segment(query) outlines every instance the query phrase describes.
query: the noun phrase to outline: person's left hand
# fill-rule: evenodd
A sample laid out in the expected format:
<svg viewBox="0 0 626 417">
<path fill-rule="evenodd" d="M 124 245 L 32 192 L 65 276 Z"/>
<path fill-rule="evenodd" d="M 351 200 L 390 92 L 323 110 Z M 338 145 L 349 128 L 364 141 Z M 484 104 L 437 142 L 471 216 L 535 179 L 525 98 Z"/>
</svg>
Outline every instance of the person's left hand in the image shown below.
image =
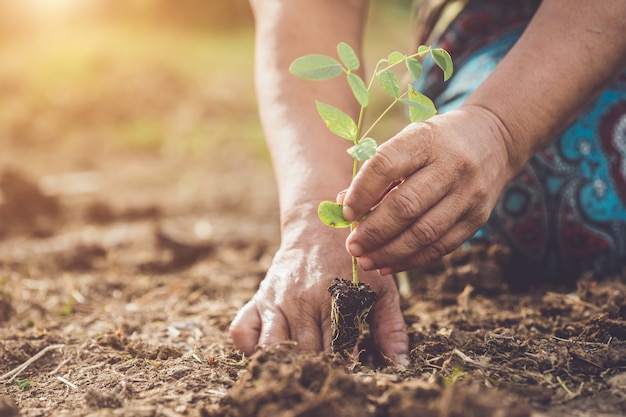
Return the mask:
<svg viewBox="0 0 626 417">
<path fill-rule="evenodd" d="M 364 164 L 343 198 L 345 219 L 353 221 L 367 215 L 345 241 L 348 251 L 358 258 L 359 265 L 366 270 L 378 269 L 382 275 L 399 272 L 420 266 L 457 248 L 485 224 L 505 184 L 517 171 L 519 164 L 512 161 L 505 131 L 495 115 L 483 108 L 475 106 L 464 106 L 457 110 L 431 118 L 427 122 L 410 125 L 378 148 L 377 153 Z M 400 181 L 397 187 L 390 188 Z"/>
</svg>

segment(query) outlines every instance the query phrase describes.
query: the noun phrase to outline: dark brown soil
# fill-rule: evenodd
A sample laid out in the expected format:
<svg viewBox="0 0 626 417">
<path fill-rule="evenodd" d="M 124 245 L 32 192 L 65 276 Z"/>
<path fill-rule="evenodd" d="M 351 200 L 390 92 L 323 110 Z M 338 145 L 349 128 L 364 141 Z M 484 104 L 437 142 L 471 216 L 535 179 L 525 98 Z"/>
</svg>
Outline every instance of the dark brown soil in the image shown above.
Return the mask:
<svg viewBox="0 0 626 417">
<path fill-rule="evenodd" d="M 331 297 L 331 325 L 332 333 L 331 348 L 332 352 L 341 354 L 346 357 L 350 357 L 354 352 L 364 328 L 367 326 L 367 317 L 377 298 L 377 294 L 367 284 L 360 282 L 356 284 L 352 281 L 336 277 L 328 289 Z"/>
</svg>

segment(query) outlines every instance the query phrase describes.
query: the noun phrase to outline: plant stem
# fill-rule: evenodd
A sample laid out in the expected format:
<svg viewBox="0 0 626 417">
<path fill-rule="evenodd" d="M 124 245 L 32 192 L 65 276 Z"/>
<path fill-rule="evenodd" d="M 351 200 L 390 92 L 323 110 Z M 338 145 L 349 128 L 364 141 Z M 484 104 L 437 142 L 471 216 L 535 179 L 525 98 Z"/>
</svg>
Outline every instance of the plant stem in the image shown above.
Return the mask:
<svg viewBox="0 0 626 417">
<path fill-rule="evenodd" d="M 357 145 L 364 137 L 366 137 L 370 132 L 401 98 L 409 92 L 405 92 L 400 96 L 394 99 L 394 100 L 371 125 L 363 135 L 360 134 L 362 127 L 365 110 L 365 106 L 361 106 L 359 113 L 357 125 L 357 134 L 353 144 Z M 359 282 L 358 271 L 358 266 L 356 257 L 352 256 L 352 263 L 353 283 L 358 286 Z M 367 87 L 368 92 L 371 91 L 377 72 L 378 72 L 383 61 L 379 61 L 376 66 L 372 76 Z M 355 159 L 353 163 L 353 167 L 352 178 L 354 179 L 358 171 L 358 161 Z M 350 225 L 351 232 L 353 232 L 355 228 L 355 224 L 353 221 Z M 387 67 L 390 68 L 398 64 L 394 64 Z M 418 56 L 420 54 L 415 54 L 410 57 Z"/>
<path fill-rule="evenodd" d="M 358 286 L 359 282 L 358 271 L 357 266 L 357 261 L 356 257 L 352 256 L 352 268 L 353 282 L 355 286 Z M 353 169 L 352 178 L 354 179 L 358 171 L 358 161 L 354 159 L 353 164 Z M 350 231 L 353 232 L 355 228 L 355 222 L 350 223 Z"/>
<path fill-rule="evenodd" d="M 354 256 L 352 256 L 352 266 L 353 284 L 357 287 L 359 283 L 358 270 L 357 258 Z M 353 232 L 355 228 L 355 222 L 350 223 L 350 231 Z"/>
<path fill-rule="evenodd" d="M 406 95 L 407 95 L 408 91 L 406 91 L 397 98 L 395 98 L 393 102 L 382 112 L 379 116 L 361 136 L 359 140 L 359 141 L 367 136 L 371 131 L 394 106 L 394 105 L 398 103 L 398 101 Z"/>
</svg>

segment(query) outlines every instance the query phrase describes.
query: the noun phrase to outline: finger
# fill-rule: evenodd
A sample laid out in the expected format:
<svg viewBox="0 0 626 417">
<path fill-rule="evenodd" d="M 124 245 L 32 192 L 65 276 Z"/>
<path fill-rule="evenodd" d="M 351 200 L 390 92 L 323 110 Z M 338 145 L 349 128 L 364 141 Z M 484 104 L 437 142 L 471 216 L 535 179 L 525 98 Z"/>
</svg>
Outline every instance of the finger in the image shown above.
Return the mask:
<svg viewBox="0 0 626 417">
<path fill-rule="evenodd" d="M 332 331 L 331 327 L 330 308 L 330 299 L 324 303 L 322 308 L 323 314 L 321 322 L 322 334 L 322 348 L 324 352 L 331 352 Z"/>
<path fill-rule="evenodd" d="M 466 200 L 460 196 L 453 196 L 445 199 L 429 210 L 401 233 L 388 243 L 367 253 L 358 260 L 360 267 L 366 270 L 380 269 L 395 264 L 438 241 L 456 224 L 465 218 L 470 207 Z M 367 224 L 363 223 L 359 228 Z"/>
<path fill-rule="evenodd" d="M 322 327 L 323 320 L 320 316 L 321 311 L 330 312 L 330 302 L 325 302 L 321 305 L 312 303 L 306 300 L 301 300 L 298 312 L 291 325 L 291 337 L 297 344 L 298 351 L 312 351 L 319 352 L 325 348 Z M 328 319 L 328 326 L 330 326 L 330 322 Z"/>
<path fill-rule="evenodd" d="M 379 298 L 374 305 L 370 314 L 370 329 L 376 344 L 382 355 L 390 360 L 394 363 L 405 366 L 410 366 L 409 356 L 408 339 L 405 322 L 400 307 L 400 303 L 399 296 L 394 283 L 390 282 L 388 287 L 394 290 L 380 291 Z M 392 280 L 392 277 L 381 277 L 380 280 Z"/>
<path fill-rule="evenodd" d="M 262 324 L 262 328 L 259 337 L 258 346 L 265 348 L 276 346 L 289 340 L 290 338 L 289 327 L 285 316 L 281 313 L 272 309 L 267 308 L 262 310 L 260 314 Z"/>
<path fill-rule="evenodd" d="M 381 268 L 379 272 L 384 275 L 400 272 L 420 267 L 451 252 L 459 247 L 474 235 L 478 229 L 486 223 L 488 216 L 468 216 L 465 220 L 458 223 L 454 226 L 443 236 L 431 245 L 425 247 L 416 253 L 388 267 Z"/>
<path fill-rule="evenodd" d="M 375 203 L 374 207 L 375 206 L 382 201 L 382 200 L 390 191 L 394 190 L 397 186 L 401 184 L 403 182 L 400 180 L 398 180 L 391 183 L 384 192 Z M 336 199 L 336 203 L 341 204 L 343 204 L 345 197 L 346 194 L 348 190 L 346 189 L 347 190 L 340 191 L 337 195 Z"/>
<path fill-rule="evenodd" d="M 417 219 L 443 199 L 449 192 L 453 184 L 445 180 L 445 176 L 437 167 L 429 166 L 408 179 L 398 187 L 391 191 L 372 213 L 351 233 L 346 242 L 347 249 L 354 256 L 360 256 L 387 243 L 403 231 Z M 431 236 L 435 230 L 424 230 L 424 240 L 432 239 L 424 244 L 432 243 L 435 236 Z"/>
<path fill-rule="evenodd" d="M 329 353 L 331 352 L 332 332 L 330 319 L 329 321 L 324 322 L 323 325 L 322 344 L 323 342 L 323 351 Z"/>
<path fill-rule="evenodd" d="M 231 324 L 229 329 L 229 333 L 235 348 L 243 352 L 247 355 L 252 355 L 258 342 L 261 330 L 261 319 L 254 299 L 248 302 L 245 306 L 240 309 Z"/>
<path fill-rule="evenodd" d="M 348 221 L 353 221 L 365 215 L 380 199 L 391 184 L 408 176 L 425 165 L 429 157 L 428 146 L 432 140 L 429 126 L 424 123 L 411 125 L 393 138 L 380 146 L 374 156 L 366 162 L 352 182 L 346 194 L 344 201 L 343 215 Z"/>
</svg>

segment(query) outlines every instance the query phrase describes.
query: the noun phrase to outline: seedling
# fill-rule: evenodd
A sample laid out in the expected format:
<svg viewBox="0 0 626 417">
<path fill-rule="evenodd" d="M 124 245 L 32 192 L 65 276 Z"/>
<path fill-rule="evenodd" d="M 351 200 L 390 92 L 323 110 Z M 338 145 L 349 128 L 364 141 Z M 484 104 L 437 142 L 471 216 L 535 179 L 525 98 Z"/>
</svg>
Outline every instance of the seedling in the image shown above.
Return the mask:
<svg viewBox="0 0 626 417">
<path fill-rule="evenodd" d="M 22 391 L 24 391 L 30 389 L 32 386 L 31 382 L 27 379 L 22 379 L 24 380 L 19 379 L 15 379 L 15 383 L 18 388 Z"/>
<path fill-rule="evenodd" d="M 443 72 L 445 81 L 452 75 L 453 69 L 451 57 L 445 50 L 424 45 L 420 46 L 415 54 L 407 55 L 394 51 L 386 58 L 379 60 L 368 83 L 361 78 L 357 72 L 361 66 L 360 60 L 352 47 L 344 42 L 337 44 L 338 60 L 328 55 L 314 54 L 303 56 L 293 61 L 288 70 L 294 75 L 309 80 L 328 80 L 344 75 L 353 94 L 360 107 L 358 119 L 355 120 L 337 107 L 319 101 L 315 101 L 318 112 L 330 131 L 340 137 L 353 143 L 347 150 L 353 159 L 353 168 L 352 177 L 355 177 L 361 164 L 375 155 L 378 144 L 370 135 L 375 126 L 400 102 L 408 107 L 411 122 L 422 122 L 435 115 L 437 111 L 431 99 L 418 91 L 409 82 L 406 89 L 401 89 L 399 79 L 392 69 L 404 64 L 414 80 L 420 79 L 422 72 L 421 60 L 430 54 L 436 64 Z M 376 293 L 366 284 L 359 282 L 356 257 L 352 257 L 352 282 L 337 277 L 329 289 L 332 297 L 331 309 L 332 343 L 333 351 L 350 354 L 356 344 L 363 325 L 376 299 Z M 330 201 L 324 201 L 319 204 L 318 215 L 324 224 L 337 228 L 349 228 L 354 231 L 356 224 L 345 219 L 342 214 L 342 204 Z M 365 111 L 370 103 L 372 87 L 376 81 L 393 100 L 374 120 L 368 128 L 363 127 Z"/>
</svg>

